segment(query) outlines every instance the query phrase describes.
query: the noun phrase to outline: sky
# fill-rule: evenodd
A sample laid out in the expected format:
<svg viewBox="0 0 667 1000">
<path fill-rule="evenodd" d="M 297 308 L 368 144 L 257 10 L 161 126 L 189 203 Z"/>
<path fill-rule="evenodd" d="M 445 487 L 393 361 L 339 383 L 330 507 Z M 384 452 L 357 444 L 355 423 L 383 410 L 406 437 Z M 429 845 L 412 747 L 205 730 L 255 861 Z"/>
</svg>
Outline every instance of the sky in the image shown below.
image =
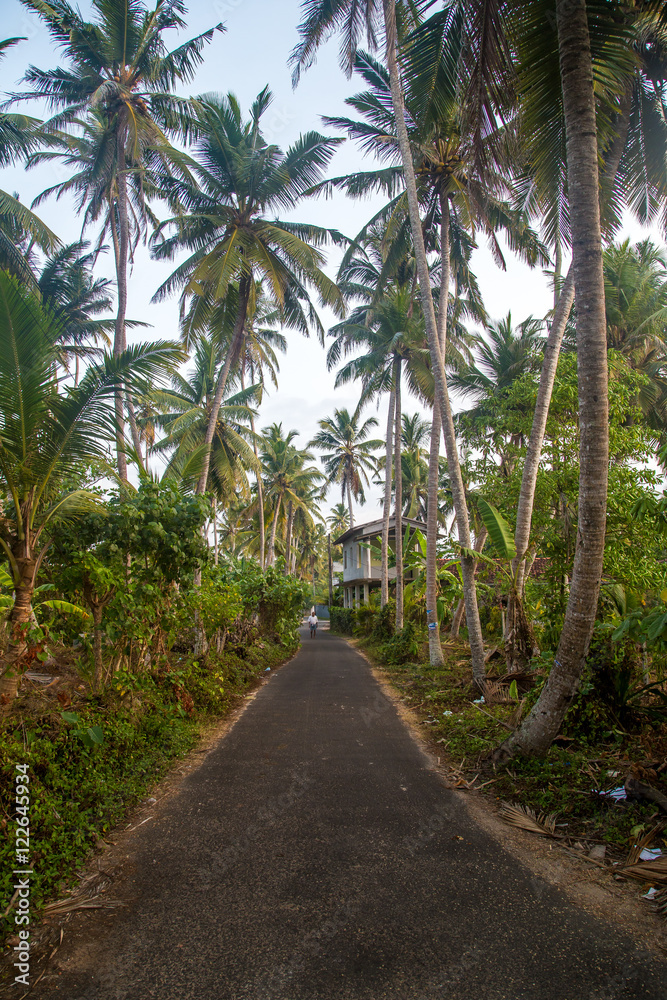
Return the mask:
<svg viewBox="0 0 667 1000">
<path fill-rule="evenodd" d="M 216 34 L 205 52 L 205 61 L 192 82 L 180 92 L 191 95 L 233 91 L 246 111 L 259 91 L 268 83 L 275 98 L 264 119 L 266 139 L 286 147 L 301 133 L 313 129 L 326 132 L 320 117 L 346 114 L 345 98 L 362 89 L 362 81 L 347 80 L 338 65 L 336 39 L 329 42 L 319 53 L 316 64 L 303 75 L 297 90 L 292 89 L 288 57 L 297 40 L 300 0 L 192 0 L 187 10 L 188 31 L 167 35 L 170 48 L 222 21 L 227 31 Z M 272 389 L 261 406 L 258 427 L 281 421 L 285 429 L 300 432 L 296 444 L 303 448 L 317 431 L 317 421 L 332 414 L 335 408 L 355 409 L 359 397 L 354 384 L 334 389 L 335 372 L 326 372 L 325 353 L 316 336 L 307 339 L 287 330 L 289 349 L 280 362 L 279 390 Z M 472 270 L 477 275 L 490 318 L 499 319 L 511 311 L 515 323 L 530 315 L 543 316 L 550 308 L 552 295 L 547 278 L 539 268 L 532 270 L 507 253 L 507 271 L 500 270 L 484 245 L 474 252 Z M 2 65 L 4 91 L 21 90 L 20 81 L 29 62 L 45 70 L 61 65 L 64 61 L 38 17 L 27 12 L 17 0 L 2 0 L 3 37 L 24 36 L 27 40 L 10 50 Z M 152 261 L 146 248 L 138 248 L 129 282 L 128 317 L 150 323 L 153 328 L 136 334 L 136 338 L 178 338 L 178 304 L 176 298 L 154 305 L 150 298 L 175 265 Z M 382 203 L 380 198 L 356 202 L 338 194 L 330 199 L 309 199 L 288 216 L 355 235 Z M 0 187 L 17 192 L 25 203 L 67 176 L 46 164 L 27 172 L 20 165 L 2 170 Z M 65 243 L 80 239 L 81 225 L 70 199 L 50 199 L 39 207 L 38 213 Z M 373 166 L 371 160 L 364 160 L 355 145 L 347 141 L 340 146 L 330 167 L 330 177 Z M 366 506 L 356 511 L 355 517 L 362 521 L 377 517 L 378 489 L 371 488 Z M 111 253 L 99 261 L 98 274 L 115 277 Z M 380 433 L 386 422 L 386 404 L 377 412 L 370 410 L 364 415 L 377 415 Z M 404 408 L 407 413 L 422 409 L 416 401 L 404 395 Z M 339 254 L 331 252 L 326 270 L 334 277 Z M 336 319 L 326 310 L 319 311 L 327 330 Z M 642 234 L 636 226 L 628 226 L 628 235 L 638 239 Z M 32 115 L 46 114 L 35 102 L 28 107 Z M 79 3 L 84 16 L 90 12 L 90 3 Z M 341 499 L 332 490 L 329 497 L 331 505 Z"/>
</svg>

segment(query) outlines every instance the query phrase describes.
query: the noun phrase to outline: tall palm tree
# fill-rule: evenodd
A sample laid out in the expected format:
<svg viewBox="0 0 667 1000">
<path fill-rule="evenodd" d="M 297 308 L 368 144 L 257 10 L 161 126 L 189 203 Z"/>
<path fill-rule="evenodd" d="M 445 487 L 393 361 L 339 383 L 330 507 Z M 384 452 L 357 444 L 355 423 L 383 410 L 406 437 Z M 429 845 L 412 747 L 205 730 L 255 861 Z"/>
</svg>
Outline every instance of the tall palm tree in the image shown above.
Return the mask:
<svg viewBox="0 0 667 1000">
<path fill-rule="evenodd" d="M 276 540 L 278 523 L 281 513 L 285 515 L 286 527 L 285 533 L 286 549 L 291 546 L 291 531 L 294 517 L 297 512 L 302 512 L 308 525 L 312 522 L 314 516 L 320 517 L 317 502 L 319 494 L 316 488 L 325 478 L 315 466 L 305 464 L 314 457 L 306 450 L 297 449 L 292 443 L 298 432 L 293 430 L 285 434 L 281 424 L 274 424 L 265 430 L 262 438 L 260 457 L 264 482 L 264 493 L 266 500 L 273 512 L 266 564 L 274 566 L 276 553 Z M 289 572 L 289 554 L 286 550 L 286 567 Z"/>
<path fill-rule="evenodd" d="M 402 480 L 403 508 L 405 516 L 411 518 L 425 519 L 427 515 L 429 464 L 427 460 L 428 450 L 426 443 L 429 439 L 432 427 L 416 412 L 411 416 L 403 413 L 401 434 L 402 446 Z"/>
<path fill-rule="evenodd" d="M 0 547 L 7 558 L 16 596 L 9 618 L 10 634 L 0 673 L 0 700 L 5 707 L 16 694 L 26 646 L 36 576 L 58 526 L 97 506 L 99 498 L 89 491 L 74 486 L 93 462 L 103 461 L 115 428 L 111 401 L 119 381 L 157 380 L 183 359 L 182 351 L 165 342 L 133 347 L 118 356 L 105 355 L 99 363 L 91 365 L 78 386 L 61 392 L 56 374 L 62 325 L 30 289 L 0 270 L 0 475 L 5 485 L 7 499 L 0 528 Z"/>
<path fill-rule="evenodd" d="M 100 352 L 99 343 L 109 346 L 111 342 L 110 337 L 114 330 L 114 320 L 110 318 L 100 318 L 100 314 L 110 312 L 112 304 L 111 282 L 107 279 L 93 277 L 94 254 L 88 251 L 88 244 L 82 240 L 61 248 L 47 258 L 37 279 L 37 286 L 43 302 L 61 321 L 63 330 L 61 337 L 62 363 L 67 370 L 73 358 L 75 365 L 75 384 L 79 384 L 79 360 L 98 356 Z"/>
<path fill-rule="evenodd" d="M 361 34 L 365 32 L 370 48 L 376 47 L 380 25 L 384 28 L 386 59 L 397 142 L 403 171 L 412 239 L 435 390 L 444 436 L 460 542 L 466 550 L 471 548 L 470 529 L 446 377 L 420 210 L 420 202 L 404 100 L 404 86 L 399 65 L 398 36 L 395 0 L 370 0 L 361 11 L 356 3 L 305 0 L 302 6 L 304 17 L 299 29 L 301 38 L 292 55 L 295 83 L 302 68 L 312 63 L 317 47 L 336 29 L 343 33 L 342 60 L 347 73 L 351 74 Z M 468 100 L 460 104 L 473 110 L 475 122 L 472 139 L 478 162 L 488 161 L 492 144 L 490 135 L 482 142 L 482 128 L 495 120 L 499 100 L 504 102 L 502 81 L 490 71 L 488 56 L 494 54 L 498 38 L 504 37 L 495 22 L 499 19 L 498 10 L 486 7 L 480 20 L 475 3 L 461 7 L 466 16 L 463 27 L 467 39 L 455 64 L 472 67 L 466 88 Z M 463 557 L 462 564 L 473 674 L 480 684 L 485 673 L 483 640 L 476 597 L 473 558 Z M 449 286 L 449 201 L 445 193 L 441 203 L 441 254 L 443 265 L 442 285 L 447 301 Z M 414 8 L 402 8 L 404 27 Z M 485 33 L 475 29 L 481 19 Z M 448 310 L 442 308 L 443 325 Z M 446 16 L 454 16 L 450 7 Z"/>
<path fill-rule="evenodd" d="M 577 685 L 593 631 L 601 579 L 604 552 L 609 449 L 607 344 L 600 208 L 596 103 L 586 0 L 557 0 L 556 7 L 564 116 L 566 121 L 568 188 L 572 233 L 577 332 L 580 440 L 580 463 L 577 541 L 568 604 L 554 664 L 540 698 L 520 728 L 513 733 L 503 747 L 504 753 L 544 753 L 558 732 Z"/>
<path fill-rule="evenodd" d="M 320 430 L 309 443 L 308 447 L 313 447 L 326 451 L 321 456 L 328 484 L 337 483 L 340 487 L 342 500 L 347 499 L 350 527 L 354 527 L 353 497 L 360 505 L 365 502 L 364 486 L 369 484 L 368 473 L 376 470 L 376 460 L 372 453 L 382 446 L 384 442 L 378 439 L 368 439 L 371 429 L 377 426 L 377 420 L 373 417 L 368 418 L 361 424 L 359 414 L 350 415 L 347 409 L 334 409 L 334 416 L 321 419 L 318 423 Z"/>
<path fill-rule="evenodd" d="M 204 442 L 208 427 L 219 367 L 222 363 L 220 350 L 214 342 L 200 340 L 194 352 L 194 369 L 186 376 L 178 374 L 173 377 L 171 389 L 153 393 L 151 399 L 157 410 L 152 422 L 165 432 L 165 436 L 153 445 L 153 452 L 170 455 L 164 475 L 177 477 L 194 485 L 198 481 L 205 448 Z M 232 385 L 228 382 L 228 392 L 218 412 L 207 486 L 217 501 L 227 504 L 236 496 L 249 497 L 248 470 L 259 470 L 251 442 L 254 436 L 249 426 L 254 413 L 251 405 L 256 402 L 258 387 L 254 386 L 230 393 Z"/>
<path fill-rule="evenodd" d="M 353 311 L 348 320 L 329 332 L 338 337 L 329 353 L 328 366 L 336 362 L 342 350 L 346 353 L 365 344 L 371 349 L 367 357 L 362 356 L 341 369 L 336 385 L 350 377 L 360 377 L 365 387 L 362 400 L 374 393 L 389 392 L 385 464 L 385 497 L 383 511 L 381 600 L 384 607 L 388 599 L 388 548 L 392 470 L 391 454 L 395 447 L 395 381 L 391 364 L 397 346 L 401 342 L 411 390 L 429 404 L 433 402 L 433 383 L 420 308 L 415 296 L 415 275 L 409 234 L 399 222 L 398 230 L 382 211 L 379 217 L 363 228 L 345 254 L 339 270 L 339 284 L 347 298 L 365 303 Z M 473 243 L 458 229 L 454 259 L 458 295 L 448 298 L 448 336 L 445 349 L 447 365 L 457 368 L 471 361 L 470 348 L 472 339 L 460 321 L 467 315 L 483 321 L 485 317 L 474 276 L 468 266 Z M 433 499 L 431 510 L 436 511 L 437 481 L 432 470 L 437 469 L 439 428 L 431 439 L 429 486 Z M 428 538 L 437 539 L 437 523 L 428 516 Z M 434 638 L 439 649 L 439 637 L 430 628 L 429 635 L 433 663 L 438 659 L 433 654 Z M 370 328 L 381 335 L 376 344 L 367 343 Z M 435 543 L 432 539 L 430 549 L 432 553 Z"/>
<path fill-rule="evenodd" d="M 165 223 L 175 231 L 153 244 L 155 257 L 169 260 L 183 247 L 191 253 L 160 288 L 155 298 L 163 298 L 176 288 L 183 288 L 182 306 L 192 295 L 201 298 L 205 309 L 207 296 L 224 301 L 232 283 L 238 284 L 238 301 L 230 347 L 219 375 L 206 442 L 211 446 L 217 412 L 229 373 L 242 353 L 247 317 L 258 279 L 263 281 L 284 325 L 308 335 L 310 322 L 322 336 L 322 327 L 309 297 L 308 284 L 316 289 L 322 303 L 341 311 L 342 301 L 336 285 L 321 270 L 324 259 L 319 246 L 340 234 L 304 223 L 279 221 L 272 216 L 278 210 L 293 209 L 323 173 L 339 141 L 309 131 L 284 152 L 264 139 L 261 121 L 273 98 L 266 87 L 252 105 L 250 119 L 244 122 L 238 101 L 232 93 L 222 97 L 211 95 L 199 99 L 193 180 L 173 180 L 169 186 L 188 212 Z M 207 483 L 206 457 L 197 489 L 201 494 Z M 197 303 L 195 299 L 193 322 L 197 323 Z"/>
<path fill-rule="evenodd" d="M 287 338 L 275 328 L 280 319 L 280 311 L 265 291 L 261 280 L 257 280 L 247 308 L 238 363 L 240 384 L 243 389 L 247 380 L 257 387 L 256 404 L 261 405 L 267 380 L 277 389 L 279 368 L 278 355 L 287 351 Z M 181 326 L 181 334 L 184 344 L 190 347 L 202 338 L 215 341 L 225 358 L 231 350 L 239 304 L 239 283 L 231 284 L 224 299 L 217 298 L 210 289 L 198 296 L 193 296 Z M 259 562 L 264 567 L 266 551 L 264 518 L 260 516 L 258 520 L 259 528 Z M 262 478 L 257 476 L 258 511 L 264 511 Z M 259 464 L 258 450 L 253 411 L 250 417 L 253 447 Z"/>
<path fill-rule="evenodd" d="M 541 218 L 544 237 L 555 250 L 555 307 L 548 334 L 518 502 L 515 537 L 517 555 L 513 563 L 518 591 L 522 593 L 538 470 L 560 348 L 574 299 L 574 272 L 572 264 L 564 281 L 559 282 L 561 251 L 571 245 L 566 146 L 566 131 L 561 84 L 557 22 L 540 3 L 524 2 L 513 7 L 513 37 L 518 40 L 515 62 L 520 100 L 519 129 L 525 174 L 516 178 L 514 186 L 523 204 Z M 613 236 L 621 224 L 623 208 L 629 209 L 645 223 L 664 214 L 666 180 L 664 166 L 667 143 L 667 123 L 663 93 L 656 80 L 665 77 L 665 30 L 659 10 L 651 5 L 630 6 L 611 2 L 595 9 L 596 27 L 589 40 L 596 87 L 598 142 L 602 163 L 601 184 L 602 224 L 606 237 Z"/>
<path fill-rule="evenodd" d="M 34 277 L 30 264 L 30 253 L 25 251 L 35 243 L 43 252 L 54 252 L 59 245 L 58 239 L 38 217 L 20 203 L 17 193 L 13 196 L 0 189 L 0 265 L 29 284 L 34 284 Z M 28 156 L 43 138 L 39 121 L 22 114 L 14 114 L 3 111 L 0 115 L 0 167 L 9 165 L 19 159 Z M 15 38 L 0 40 L 0 61 L 5 57 L 7 50 L 26 38 Z"/>
<path fill-rule="evenodd" d="M 22 0 L 23 5 L 42 19 L 52 38 L 64 51 L 68 66 L 46 71 L 30 66 L 23 79 L 30 89 L 16 97 L 44 100 L 58 113 L 51 123 L 65 129 L 77 124 L 92 109 L 103 130 L 106 173 L 113 177 L 114 197 L 111 225 L 115 240 L 118 305 L 115 328 L 114 351 L 118 356 L 126 346 L 127 275 L 130 250 L 130 197 L 128 193 L 128 175 L 132 174 L 141 188 L 142 170 L 158 161 L 167 173 L 170 162 L 180 159 L 167 140 L 167 133 L 181 132 L 188 121 L 183 102 L 172 94 L 176 85 L 191 80 L 202 61 L 204 47 L 223 26 L 219 24 L 169 52 L 163 37 L 168 30 L 185 28 L 183 0 L 160 0 L 152 11 L 140 0 L 93 0 L 94 21 L 86 22 L 79 11 L 64 0 L 52 4 L 39 0 Z M 120 390 L 116 399 L 118 466 L 122 479 L 128 475 L 122 438 L 123 398 Z"/>
</svg>

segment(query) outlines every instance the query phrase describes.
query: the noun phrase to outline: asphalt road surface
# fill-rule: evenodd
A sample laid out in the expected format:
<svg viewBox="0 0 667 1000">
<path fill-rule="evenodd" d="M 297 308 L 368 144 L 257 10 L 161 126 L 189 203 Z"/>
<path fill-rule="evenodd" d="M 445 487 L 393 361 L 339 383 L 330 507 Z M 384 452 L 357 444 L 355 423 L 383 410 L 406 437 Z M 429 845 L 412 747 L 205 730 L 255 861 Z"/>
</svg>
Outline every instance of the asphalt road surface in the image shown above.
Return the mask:
<svg viewBox="0 0 667 1000">
<path fill-rule="evenodd" d="M 446 789 L 378 686 L 364 660 L 342 640 L 322 631 L 313 641 L 303 629 L 303 647 L 293 661 L 273 675 L 228 734 L 183 782 L 179 792 L 156 807 L 155 819 L 132 834 L 133 863 L 112 893 L 128 902 L 126 909 L 87 915 L 73 947 L 63 949 L 64 972 L 41 980 L 31 995 L 43 1000 L 383 1000 L 623 1000 L 631 998 L 667 999 L 667 964 L 641 951 L 609 925 L 574 907 L 565 896 L 533 875 L 473 823 L 459 797 Z"/>
</svg>

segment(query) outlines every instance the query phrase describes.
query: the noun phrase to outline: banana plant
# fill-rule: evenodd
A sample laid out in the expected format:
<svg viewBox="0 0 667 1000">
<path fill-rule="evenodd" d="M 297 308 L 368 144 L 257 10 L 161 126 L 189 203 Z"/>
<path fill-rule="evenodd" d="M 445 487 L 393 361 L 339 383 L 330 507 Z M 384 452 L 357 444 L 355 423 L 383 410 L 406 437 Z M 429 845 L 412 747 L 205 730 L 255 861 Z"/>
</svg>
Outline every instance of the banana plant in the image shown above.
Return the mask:
<svg viewBox="0 0 667 1000">
<path fill-rule="evenodd" d="M 459 546 L 464 558 L 475 558 L 489 564 L 506 579 L 508 587 L 508 608 L 504 639 L 505 653 L 508 672 L 513 673 L 525 668 L 536 649 L 532 628 L 526 616 L 518 585 L 519 565 L 513 570 L 512 563 L 516 556 L 516 550 L 513 529 L 496 507 L 482 497 L 477 495 L 476 503 L 479 514 L 488 533 L 488 538 L 493 554 L 489 555 Z"/>
<path fill-rule="evenodd" d="M 412 571 L 414 577 L 405 587 L 405 599 L 414 601 L 426 596 L 428 563 L 427 558 L 427 538 L 416 528 L 412 535 L 406 538 L 404 568 L 406 572 Z M 442 563 L 441 559 L 449 554 L 441 550 L 438 554 L 438 565 L 436 575 L 437 592 L 436 609 L 438 624 L 441 626 L 446 610 L 463 596 L 463 588 L 460 573 L 460 559 L 454 558 Z M 436 623 L 429 621 L 429 628 L 434 627 Z"/>
</svg>

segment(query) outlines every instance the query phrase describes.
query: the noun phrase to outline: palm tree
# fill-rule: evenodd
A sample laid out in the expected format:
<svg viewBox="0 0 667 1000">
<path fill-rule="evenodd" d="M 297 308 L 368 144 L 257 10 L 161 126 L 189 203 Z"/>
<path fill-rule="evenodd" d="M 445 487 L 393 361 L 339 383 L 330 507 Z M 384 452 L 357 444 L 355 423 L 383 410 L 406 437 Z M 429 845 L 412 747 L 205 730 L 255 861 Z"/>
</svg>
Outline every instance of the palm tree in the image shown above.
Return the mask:
<svg viewBox="0 0 667 1000">
<path fill-rule="evenodd" d="M 60 245 L 56 236 L 30 211 L 21 203 L 17 193 L 13 196 L 0 189 L 0 266 L 29 284 L 34 285 L 34 276 L 31 266 L 30 258 L 33 245 L 45 252 L 53 252 Z M 25 115 L 0 112 L 0 167 L 8 165 L 29 154 L 43 138 L 40 128 L 41 123 Z M 7 50 L 19 42 L 27 40 L 22 38 L 11 38 L 0 41 L 0 61 L 4 58 Z"/>
<path fill-rule="evenodd" d="M 445 371 L 441 338 L 447 313 L 446 307 L 441 310 L 441 325 L 439 329 L 434 305 L 411 142 L 406 119 L 403 84 L 398 59 L 398 35 L 395 0 L 372 0 L 366 4 L 362 13 L 356 3 L 304 0 L 304 18 L 299 28 L 301 39 L 292 55 L 295 83 L 302 68 L 310 64 L 320 43 L 335 30 L 342 30 L 345 41 L 341 51 L 347 74 L 351 74 L 361 32 L 365 30 L 370 47 L 376 46 L 380 22 L 384 28 L 387 65 L 396 137 L 403 171 L 412 239 L 437 403 L 444 436 L 460 542 L 465 549 L 471 549 L 470 530 Z M 482 142 L 482 118 L 487 126 L 494 118 L 494 98 L 503 93 L 502 83 L 495 77 L 493 89 L 488 86 L 489 64 L 482 57 L 479 31 L 474 32 L 476 8 L 465 24 L 468 44 L 462 46 L 454 65 L 462 65 L 466 58 L 472 67 L 467 94 L 478 132 L 472 135 L 477 161 L 487 161 L 492 144 L 488 134 L 485 148 Z M 480 684 L 485 674 L 483 641 L 476 596 L 473 558 L 463 557 L 462 564 L 473 674 Z M 447 302 L 449 287 L 449 204 L 447 192 L 440 199 L 443 302 Z M 484 25 L 484 55 L 495 54 L 496 25 L 490 23 L 487 9 L 481 20 Z M 454 16 L 459 7 L 446 10 L 446 17 Z M 401 9 L 406 21 L 413 12 Z"/>
<path fill-rule="evenodd" d="M 203 48 L 223 26 L 219 24 L 169 52 L 163 38 L 168 30 L 185 28 L 183 0 L 160 0 L 152 12 L 141 0 L 93 1 L 94 21 L 88 22 L 65 0 L 50 5 L 40 0 L 22 0 L 23 5 L 40 16 L 54 41 L 64 50 L 68 66 L 47 72 L 31 65 L 24 78 L 30 89 L 16 97 L 45 100 L 58 113 L 51 124 L 66 128 L 76 125 L 84 114 L 94 109 L 103 136 L 104 170 L 108 183 L 113 178 L 113 209 L 111 221 L 116 257 L 118 300 L 114 345 L 116 356 L 125 350 L 125 323 L 127 300 L 127 273 L 130 250 L 130 199 L 127 180 L 130 174 L 141 189 L 144 168 L 159 163 L 165 172 L 178 155 L 171 149 L 166 133 L 180 132 L 188 124 L 183 101 L 173 96 L 175 84 L 190 81 L 203 59 Z M 122 438 L 123 400 L 120 390 L 116 399 L 118 465 L 121 478 L 128 476 Z"/>
<path fill-rule="evenodd" d="M 193 371 L 186 377 L 178 373 L 173 377 L 171 389 L 152 393 L 152 401 L 157 410 L 152 422 L 165 432 L 165 436 L 153 445 L 153 453 L 171 454 L 164 474 L 194 484 L 198 481 L 205 448 L 204 442 L 209 423 L 218 370 L 222 362 L 219 348 L 214 343 L 200 340 L 195 348 Z M 212 450 L 207 489 L 211 490 L 215 501 L 227 504 L 236 496 L 248 498 L 249 494 L 247 470 L 258 470 L 258 464 L 250 441 L 254 437 L 249 426 L 254 414 L 251 404 L 257 401 L 258 387 L 252 386 L 237 392 L 228 392 L 219 410 Z"/>
<path fill-rule="evenodd" d="M 370 351 L 342 368 L 337 378 L 336 385 L 352 377 L 360 377 L 364 386 L 362 401 L 374 394 L 389 391 L 385 464 L 385 497 L 383 510 L 381 599 L 383 607 L 388 601 L 388 548 L 392 470 L 391 452 L 395 449 L 395 382 L 392 364 L 399 343 L 407 369 L 411 391 L 432 405 L 433 399 L 433 384 L 420 309 L 415 297 L 415 276 L 409 235 L 401 224 L 396 232 L 391 223 L 380 217 L 363 228 L 344 257 L 339 270 L 339 284 L 347 298 L 365 303 L 353 311 L 348 320 L 329 331 L 338 338 L 330 350 L 328 360 L 329 367 L 336 363 L 341 355 L 363 345 L 370 347 Z M 448 325 L 450 333 L 445 346 L 446 362 L 452 367 L 457 368 L 471 361 L 470 346 L 472 339 L 460 321 L 464 316 L 485 319 L 475 280 L 468 266 L 472 245 L 460 231 L 454 260 L 458 295 L 448 300 Z M 437 467 L 439 430 L 432 436 L 429 470 L 429 487 L 434 498 L 430 509 L 437 510 L 437 478 L 433 478 L 433 469 Z M 429 518 L 428 538 L 437 539 L 437 522 L 432 526 Z M 369 327 L 379 335 L 374 344 L 369 341 Z M 429 634 L 431 651 L 434 645 L 434 634 L 431 628 Z M 399 589 L 399 626 L 401 597 Z"/>
<path fill-rule="evenodd" d="M 600 211 L 596 104 L 586 0 L 558 0 L 556 5 L 564 116 L 566 121 L 568 188 L 572 232 L 574 281 L 576 292 L 580 443 L 579 499 L 577 541 L 567 609 L 554 664 L 540 698 L 520 728 L 503 744 L 503 753 L 544 753 L 558 732 L 577 685 L 592 634 L 596 614 L 604 554 L 609 447 L 607 345 Z"/>
<path fill-rule="evenodd" d="M 333 561 L 334 557 L 340 558 L 341 546 L 332 547 L 332 537 L 340 534 L 347 530 L 350 526 L 349 519 L 349 511 L 346 503 L 340 502 L 332 507 L 330 515 L 326 520 L 327 525 L 329 529 L 327 545 L 328 549 L 329 603 L 331 607 L 333 603 Z"/>
<path fill-rule="evenodd" d="M 299 450 L 292 443 L 298 432 L 293 430 L 284 435 L 282 424 L 273 424 L 263 432 L 260 457 L 264 482 L 264 495 L 273 512 L 267 557 L 267 565 L 275 565 L 277 526 L 282 512 L 286 515 L 286 569 L 289 573 L 291 538 L 293 519 L 297 512 L 303 512 L 307 524 L 312 523 L 313 515 L 318 516 L 317 501 L 319 493 L 315 488 L 325 479 L 316 467 L 305 465 L 314 457 L 306 450 Z"/>
<path fill-rule="evenodd" d="M 340 311 L 343 305 L 336 285 L 320 270 L 324 260 L 318 247 L 331 238 L 342 239 L 337 233 L 304 223 L 279 221 L 272 218 L 274 211 L 294 208 L 324 171 L 339 141 L 310 131 L 284 152 L 266 141 L 261 132 L 262 119 L 273 97 L 266 87 L 253 103 L 250 120 L 244 122 L 237 99 L 232 94 L 222 97 L 210 95 L 198 101 L 197 139 L 194 147 L 199 160 L 193 168 L 194 180 L 172 181 L 169 187 L 188 211 L 164 224 L 173 228 L 174 234 L 154 243 L 155 257 L 171 259 L 178 250 L 185 248 L 191 253 L 157 292 L 157 300 L 177 288 L 183 288 L 182 306 L 190 296 L 195 296 L 193 321 L 196 326 L 198 297 L 206 309 L 207 297 L 224 301 L 233 282 L 238 284 L 238 301 L 229 350 L 219 375 L 206 442 L 210 446 L 227 376 L 242 354 L 247 317 L 258 279 L 263 281 L 284 325 L 308 335 L 310 322 L 320 334 L 324 333 L 307 291 L 308 283 L 316 289 L 322 302 Z M 197 490 L 205 491 L 207 472 L 206 456 Z"/>
<path fill-rule="evenodd" d="M 261 406 L 267 379 L 277 388 L 279 367 L 278 352 L 284 354 L 287 349 L 287 338 L 274 328 L 280 317 L 279 311 L 265 292 L 261 281 L 257 281 L 249 300 L 243 332 L 243 339 L 238 365 L 240 384 L 244 389 L 247 377 L 251 384 L 256 386 L 256 404 Z M 189 310 L 182 322 L 181 333 L 184 344 L 190 347 L 201 339 L 213 339 L 224 357 L 229 354 L 238 308 L 239 282 L 231 285 L 224 299 L 217 299 L 210 290 L 205 294 L 192 297 Z M 258 520 L 259 530 L 259 561 L 263 568 L 265 563 L 265 520 L 260 516 Z M 250 424 L 254 452 L 259 467 L 257 436 L 255 432 L 254 412 L 250 412 Z M 264 511 L 263 486 L 261 476 L 257 476 L 258 510 Z"/>
<path fill-rule="evenodd" d="M 403 413 L 401 434 L 402 444 L 402 491 L 405 517 L 425 519 L 427 515 L 429 464 L 425 457 L 428 453 L 425 443 L 430 437 L 432 426 L 417 413 L 410 416 Z"/>
<path fill-rule="evenodd" d="M 104 461 L 107 445 L 115 430 L 112 406 L 108 405 L 120 381 L 156 380 L 182 360 L 182 351 L 165 342 L 133 347 L 118 356 L 105 355 L 98 364 L 90 365 L 79 385 L 61 394 L 55 372 L 60 350 L 61 324 L 30 290 L 0 270 L 0 473 L 8 496 L 0 527 L 0 546 L 8 561 L 16 596 L 9 618 L 10 634 L 0 679 L 0 698 L 5 706 L 16 695 L 22 662 L 26 650 L 36 576 L 59 524 L 69 521 L 97 506 L 99 498 L 88 490 L 74 486 L 91 463 Z"/>
<path fill-rule="evenodd" d="M 98 356 L 100 352 L 99 341 L 108 347 L 114 328 L 114 319 L 101 319 L 99 314 L 108 312 L 112 306 L 111 283 L 108 279 L 94 278 L 92 270 L 95 254 L 88 252 L 88 244 L 82 240 L 63 247 L 47 258 L 37 280 L 37 287 L 43 302 L 56 316 L 62 324 L 61 349 L 63 365 L 67 370 L 72 359 L 75 363 L 75 384 L 79 384 L 79 360 Z"/>
<path fill-rule="evenodd" d="M 554 285 L 555 307 L 544 349 L 544 357 L 519 496 L 515 533 L 516 559 L 512 562 L 518 591 L 522 592 L 540 458 L 561 344 L 574 300 L 573 265 L 562 284 L 559 280 L 562 249 L 571 245 L 566 146 L 557 25 L 555 18 L 545 19 L 541 6 L 525 2 L 514 7 L 516 23 L 512 33 L 517 40 L 517 92 L 520 96 L 519 130 L 526 171 L 513 184 L 525 209 L 528 205 L 541 220 L 545 241 L 554 246 L 555 262 Z M 664 164 L 667 141 L 667 123 L 663 93 L 655 81 L 664 70 L 664 30 L 659 13 L 649 5 L 629 8 L 612 3 L 596 11 L 596 29 L 589 40 L 596 82 L 598 141 L 603 167 L 601 177 L 602 224 L 606 237 L 612 236 L 621 224 L 623 208 L 629 208 L 644 224 L 664 213 L 666 186 Z"/>
<path fill-rule="evenodd" d="M 321 455 L 328 483 L 340 484 L 342 501 L 347 499 L 350 527 L 354 527 L 353 498 L 362 505 L 365 501 L 364 486 L 369 484 L 368 473 L 376 470 L 376 460 L 372 453 L 383 445 L 383 441 L 376 439 L 367 439 L 371 429 L 377 426 L 377 421 L 374 417 L 368 418 L 361 424 L 359 414 L 350 415 L 347 409 L 334 409 L 333 417 L 321 419 L 318 423 L 320 430 L 310 442 L 308 446 L 325 450 L 325 454 Z"/>
</svg>

